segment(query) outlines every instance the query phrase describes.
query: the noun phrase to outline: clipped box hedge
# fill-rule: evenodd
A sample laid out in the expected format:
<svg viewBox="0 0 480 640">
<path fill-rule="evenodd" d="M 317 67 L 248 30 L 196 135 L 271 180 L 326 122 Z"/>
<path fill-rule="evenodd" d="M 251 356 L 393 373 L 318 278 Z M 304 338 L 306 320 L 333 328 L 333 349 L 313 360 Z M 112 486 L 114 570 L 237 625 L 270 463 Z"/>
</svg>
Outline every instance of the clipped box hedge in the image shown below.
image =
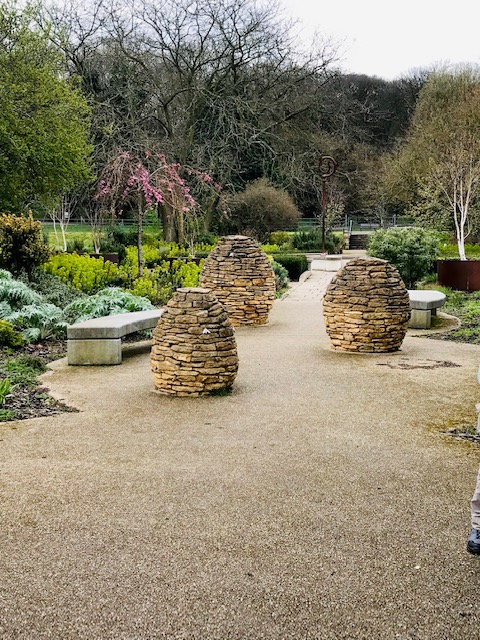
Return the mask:
<svg viewBox="0 0 480 640">
<path fill-rule="evenodd" d="M 297 281 L 302 273 L 308 270 L 308 261 L 305 254 L 290 254 L 274 253 L 273 256 L 274 260 L 283 266 L 287 270 L 290 280 Z"/>
</svg>

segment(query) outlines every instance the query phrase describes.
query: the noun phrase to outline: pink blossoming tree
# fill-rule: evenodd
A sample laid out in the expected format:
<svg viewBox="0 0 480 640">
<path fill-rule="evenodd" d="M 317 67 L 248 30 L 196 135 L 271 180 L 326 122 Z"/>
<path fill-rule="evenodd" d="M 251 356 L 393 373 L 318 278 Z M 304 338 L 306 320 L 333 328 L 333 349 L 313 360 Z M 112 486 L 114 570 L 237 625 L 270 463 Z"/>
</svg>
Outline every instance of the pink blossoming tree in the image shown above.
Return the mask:
<svg viewBox="0 0 480 640">
<path fill-rule="evenodd" d="M 165 240 L 185 243 L 186 223 L 196 217 L 199 207 L 182 175 L 187 174 L 217 192 L 220 188 L 208 174 L 193 169 L 184 169 L 179 163 L 169 163 L 165 155 L 157 152 L 146 151 L 143 159 L 135 158 L 130 152 L 122 151 L 105 167 L 98 187 L 97 198 L 107 205 L 111 216 L 115 218 L 126 204 L 135 209 L 138 228 L 137 246 L 138 252 L 139 276 L 143 273 L 142 239 L 143 235 L 143 222 L 146 212 L 150 209 L 160 210 Z"/>
</svg>

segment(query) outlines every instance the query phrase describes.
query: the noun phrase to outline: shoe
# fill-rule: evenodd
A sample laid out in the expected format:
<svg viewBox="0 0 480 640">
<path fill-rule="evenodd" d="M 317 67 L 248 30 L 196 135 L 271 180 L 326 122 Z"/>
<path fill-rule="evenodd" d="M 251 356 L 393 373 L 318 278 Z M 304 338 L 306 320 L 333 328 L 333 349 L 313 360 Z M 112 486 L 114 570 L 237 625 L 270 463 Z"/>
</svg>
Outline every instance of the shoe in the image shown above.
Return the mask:
<svg viewBox="0 0 480 640">
<path fill-rule="evenodd" d="M 468 539 L 467 546 L 467 551 L 472 554 L 476 555 L 480 555 L 480 530 L 476 529 L 472 529 Z"/>
</svg>

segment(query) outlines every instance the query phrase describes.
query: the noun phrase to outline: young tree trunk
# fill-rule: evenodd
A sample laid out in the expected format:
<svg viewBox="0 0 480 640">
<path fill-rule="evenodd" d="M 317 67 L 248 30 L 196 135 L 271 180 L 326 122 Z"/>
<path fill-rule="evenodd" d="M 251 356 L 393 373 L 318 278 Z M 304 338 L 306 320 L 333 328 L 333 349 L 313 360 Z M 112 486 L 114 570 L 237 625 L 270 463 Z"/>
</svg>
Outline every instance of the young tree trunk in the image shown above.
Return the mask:
<svg viewBox="0 0 480 640">
<path fill-rule="evenodd" d="M 138 275 L 140 278 L 143 274 L 143 253 L 142 249 L 143 233 L 143 215 L 142 196 L 139 192 L 138 209 L 138 227 L 137 244 L 138 266 Z"/>
<path fill-rule="evenodd" d="M 176 231 L 172 214 L 172 212 L 168 204 L 166 203 L 162 205 L 160 210 L 161 214 L 161 218 L 163 235 L 163 239 L 167 242 L 176 242 L 177 240 Z"/>
<path fill-rule="evenodd" d="M 63 251 L 66 252 L 67 250 L 66 230 L 63 220 L 61 221 L 60 222 L 60 227 L 62 236 L 63 246 Z"/>
<path fill-rule="evenodd" d="M 466 200 L 463 185 L 463 181 L 460 179 L 459 183 L 455 182 L 453 196 L 453 205 L 455 226 L 457 238 L 457 242 L 460 260 L 463 261 L 467 260 L 465 252 L 465 240 L 471 230 L 467 229 L 467 233 L 464 232 L 468 221 L 468 196 Z"/>
<path fill-rule="evenodd" d="M 99 254 L 101 249 L 101 231 L 99 226 L 92 226 L 92 236 L 93 240 L 94 252 L 95 254 Z"/>
<path fill-rule="evenodd" d="M 177 240 L 178 244 L 183 245 L 185 242 L 185 229 L 184 214 L 182 211 L 178 211 L 176 218 L 177 218 Z"/>
<path fill-rule="evenodd" d="M 56 226 L 56 220 L 54 216 L 53 219 L 53 226 L 55 238 L 57 243 L 59 242 L 58 234 Z"/>
</svg>

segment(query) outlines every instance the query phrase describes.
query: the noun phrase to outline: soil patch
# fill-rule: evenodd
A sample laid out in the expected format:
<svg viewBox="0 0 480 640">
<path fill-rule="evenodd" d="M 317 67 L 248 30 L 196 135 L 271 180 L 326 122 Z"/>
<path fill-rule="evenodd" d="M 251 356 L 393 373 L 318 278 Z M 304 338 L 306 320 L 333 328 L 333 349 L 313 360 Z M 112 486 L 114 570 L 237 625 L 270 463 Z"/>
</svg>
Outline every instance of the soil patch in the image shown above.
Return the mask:
<svg viewBox="0 0 480 640">
<path fill-rule="evenodd" d="M 11 382 L 10 390 L 0 411 L 0 422 L 53 415 L 62 412 L 72 412 L 76 410 L 51 397 L 45 388 L 38 384 L 37 377 L 46 367 L 48 363 L 62 357 L 66 354 L 66 341 L 46 341 L 35 344 L 30 344 L 18 349 L 0 349 L 0 376 L 2 380 L 8 378 Z"/>
</svg>

